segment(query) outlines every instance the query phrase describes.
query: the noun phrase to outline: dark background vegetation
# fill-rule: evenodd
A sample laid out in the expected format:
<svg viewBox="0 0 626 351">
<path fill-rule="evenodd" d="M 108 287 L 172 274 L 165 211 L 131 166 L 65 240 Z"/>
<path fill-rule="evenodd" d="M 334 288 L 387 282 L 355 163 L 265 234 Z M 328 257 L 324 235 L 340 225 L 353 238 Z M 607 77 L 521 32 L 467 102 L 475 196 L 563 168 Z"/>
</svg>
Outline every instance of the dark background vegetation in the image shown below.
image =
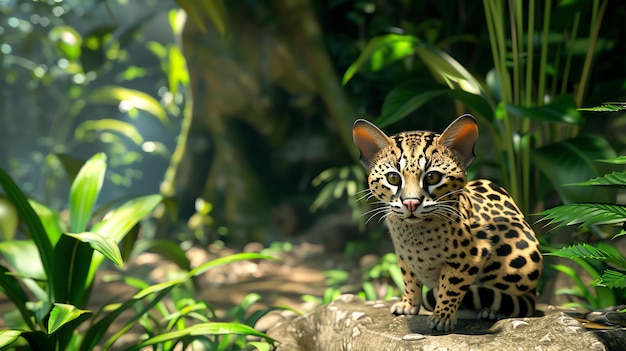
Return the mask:
<svg viewBox="0 0 626 351">
<path fill-rule="evenodd" d="M 191 0 L 0 0 L 0 165 L 30 198 L 49 207 L 37 206 L 37 216 L 23 218 L 28 206 L 19 208 L 21 222 L 9 200 L 18 203 L 6 177 L 1 177 L 4 194 L 0 194 L 1 269 L 20 271 L 25 253 L 67 260 L 68 271 L 55 260 L 44 262 L 46 271 L 28 286 L 46 296 L 33 308 L 21 288 L 34 277 L 19 274 L 22 285 L 10 274 L 0 274 L 0 287 L 19 311 L 5 323 L 30 344 L 43 340 L 57 346 L 81 342 L 78 325 L 92 316 L 85 310 L 62 323 L 63 333 L 47 329 L 53 307 L 71 314 L 86 307 L 95 278 L 69 292 L 77 301 L 58 301 L 52 281 L 74 284 L 83 264 L 94 269 L 92 248 L 76 236 L 60 234 L 68 219 L 75 231 L 97 230 L 106 211 L 83 210 L 68 194 L 99 194 L 99 206 L 128 200 L 138 208 L 144 203 L 160 204 L 138 230 L 139 215 L 113 218 L 134 223 L 110 245 L 123 247 L 119 260 L 152 250 L 177 265 L 184 278 L 153 285 L 153 281 L 124 280 L 122 291 L 149 291 L 123 301 L 122 306 L 90 327 L 85 350 L 104 339 L 104 330 L 117 333 L 104 344 L 110 346 L 138 322 L 157 343 L 164 329 L 191 332 L 193 327 L 211 328 L 202 333 L 201 341 L 218 349 L 250 348 L 245 337 L 236 339 L 207 336 L 220 331 L 213 308 L 195 295 L 201 291 L 195 279 L 213 267 L 212 257 L 224 263 L 258 258 L 262 255 L 224 256 L 258 241 L 270 252 L 292 250 L 290 243 L 314 242 L 342 259 L 361 260 L 363 271 L 334 270 L 326 272 L 326 294 L 311 299 L 327 303 L 340 293 L 361 291 L 367 299 L 385 298 L 398 293 L 401 281 L 385 230 L 364 199 L 365 176 L 350 134 L 355 118 L 373 120 L 389 134 L 412 129 L 441 131 L 458 115 L 470 112 L 478 119 L 481 135 L 469 177 L 488 177 L 505 186 L 535 226 L 545 253 L 576 242 L 606 241 L 616 232 L 593 224 L 547 232 L 537 213 L 560 204 L 595 203 L 616 204 L 617 221 L 624 218 L 624 195 L 609 186 L 624 189 L 623 172 L 613 176 L 602 188 L 564 186 L 622 169 L 626 141 L 626 5 L 618 0 L 508 1 L 313 0 L 237 1 Z M 625 302 L 623 272 L 614 273 L 614 286 L 587 285 L 570 267 L 556 266 L 579 286 L 563 292 L 595 308 Z M 618 240 L 600 247 L 579 246 L 562 255 L 576 260 L 594 279 L 607 270 L 606 262 L 626 268 Z M 70 179 L 91 156 L 97 155 L 89 164 L 106 172 L 103 188 L 85 186 L 70 190 Z M 248 294 L 227 317 L 252 327 L 261 314 L 243 318 L 260 296 Z M 120 329 L 110 315 L 132 308 L 132 303 L 145 303 L 143 312 Z M 200 248 L 211 257 L 193 270 L 189 252 Z M 601 113 L 583 109 L 619 101 L 615 112 Z M 55 233 L 23 227 L 39 220 L 57 229 Z M 81 259 L 65 258 L 65 246 L 83 249 Z M 181 313 L 198 324 L 166 323 Z M 180 304 L 173 310 L 155 302 L 167 297 Z M 546 269 L 543 280 L 552 284 L 555 270 Z M 167 328 L 150 330 L 150 323 L 164 320 Z M 31 242 L 56 235 L 50 245 Z M 248 327 L 237 326 L 238 333 L 255 334 Z M 159 194 L 132 202 L 142 194 Z M 614 164 L 601 163 L 600 159 L 615 159 Z M 22 326 L 31 317 L 36 325 Z"/>
<path fill-rule="evenodd" d="M 51 154 L 66 154 L 82 160 L 103 149 L 112 165 L 102 202 L 129 194 L 161 192 L 173 200 L 175 223 L 163 218 L 157 235 L 170 237 L 191 229 L 179 226 L 197 212 L 197 197 L 210 204 L 210 223 L 195 235 L 206 242 L 220 238 L 240 244 L 249 240 L 271 241 L 280 238 L 277 233 L 292 235 L 304 230 L 303 226 L 281 227 L 288 223 L 307 223 L 325 210 L 311 213 L 311 206 L 321 189 L 312 185 L 313 179 L 327 168 L 355 165 L 355 151 L 349 143 L 349 124 L 357 117 L 376 119 L 389 92 L 408 79 L 432 77 L 418 57 L 398 61 L 376 71 L 363 70 L 342 87 L 340 77 L 359 56 L 370 38 L 390 33 L 409 34 L 450 54 L 475 76 L 484 79 L 493 66 L 483 3 L 472 1 L 299 1 L 292 3 L 277 1 L 228 2 L 215 13 L 181 2 L 195 13 L 186 23 L 179 12 L 177 28 L 171 29 L 167 11 L 181 8 L 175 1 L 9 1 L 1 3 L 1 112 L 0 163 L 30 195 L 59 209 L 65 205 L 62 168 Z M 624 100 L 625 7 L 618 1 L 610 1 L 604 15 L 583 106 L 594 106 L 604 102 Z M 434 99 L 387 129 L 390 133 L 408 129 L 442 130 L 462 108 L 446 97 Z M 580 130 L 604 135 L 618 153 L 623 149 L 624 121 L 620 115 L 584 114 Z M 106 86 L 134 89 L 126 98 L 137 92 L 145 93 L 159 103 L 165 118 L 160 121 L 139 105 L 126 105 L 113 92 L 98 90 Z M 341 192 L 326 211 L 354 206 Z M 553 20 L 554 33 L 572 22 L 571 12 Z M 187 80 L 185 71 L 170 51 L 181 48 L 191 79 Z M 579 37 L 587 35 L 591 13 L 582 13 Z M 572 62 L 572 76 L 579 74 L 584 56 L 579 53 Z M 125 121 L 124 128 L 107 124 L 85 125 L 102 119 Z M 490 155 L 488 140 L 483 140 L 477 154 Z M 575 6 L 590 8 L 592 1 L 578 1 Z M 552 72 L 547 83 L 563 78 Z M 139 136 L 140 140 L 133 143 L 130 134 Z M 538 11 L 536 23 L 540 24 L 542 11 Z M 575 90 L 575 77 L 568 82 Z M 547 128 L 538 123 L 533 128 Z"/>
</svg>

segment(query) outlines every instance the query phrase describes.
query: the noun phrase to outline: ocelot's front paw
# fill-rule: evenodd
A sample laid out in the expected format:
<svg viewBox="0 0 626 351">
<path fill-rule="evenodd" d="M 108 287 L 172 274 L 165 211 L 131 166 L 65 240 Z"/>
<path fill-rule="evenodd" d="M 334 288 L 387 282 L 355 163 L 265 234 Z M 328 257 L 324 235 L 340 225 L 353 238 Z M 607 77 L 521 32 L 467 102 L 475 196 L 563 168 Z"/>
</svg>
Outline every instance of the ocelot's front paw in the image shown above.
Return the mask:
<svg viewBox="0 0 626 351">
<path fill-rule="evenodd" d="M 435 329 L 442 332 L 448 332 L 454 329 L 457 322 L 455 317 L 440 317 L 434 313 L 428 318 L 427 322 L 428 328 Z"/>
<path fill-rule="evenodd" d="M 415 306 L 406 302 L 398 301 L 392 305 L 390 309 L 391 313 L 398 315 L 415 315 L 419 313 L 419 305 Z"/>
</svg>

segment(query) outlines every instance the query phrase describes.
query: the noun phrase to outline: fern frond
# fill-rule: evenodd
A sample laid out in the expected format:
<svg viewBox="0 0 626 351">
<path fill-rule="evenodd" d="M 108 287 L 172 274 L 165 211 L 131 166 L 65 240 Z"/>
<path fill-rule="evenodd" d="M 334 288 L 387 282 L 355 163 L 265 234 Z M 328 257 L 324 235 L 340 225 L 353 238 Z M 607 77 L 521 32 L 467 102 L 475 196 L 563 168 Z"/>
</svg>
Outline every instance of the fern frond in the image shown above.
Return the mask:
<svg viewBox="0 0 626 351">
<path fill-rule="evenodd" d="M 589 108 L 579 108 L 576 110 L 583 111 L 604 112 L 615 112 L 619 111 L 626 110 L 626 103 L 622 102 L 606 102 L 608 103 L 603 103 L 602 105 Z"/>
<path fill-rule="evenodd" d="M 598 161 L 611 164 L 626 164 L 626 155 L 622 155 L 614 158 L 609 159 L 605 159 L 599 160 Z"/>
<path fill-rule="evenodd" d="M 626 189 L 626 172 L 614 172 L 609 174 L 582 182 L 566 184 L 568 186 L 604 186 L 623 189 Z"/>
<path fill-rule="evenodd" d="M 626 258 L 616 250 L 607 250 L 604 248 L 597 248 L 585 243 L 581 243 L 571 246 L 562 248 L 556 251 L 544 255 L 549 255 L 573 259 L 575 258 L 595 260 L 604 261 L 613 264 L 617 266 L 626 268 Z"/>
<path fill-rule="evenodd" d="M 626 275 L 622 272 L 610 269 L 606 269 L 603 274 L 600 281 L 596 284 L 599 286 L 602 286 L 610 288 L 626 288 Z"/>
<path fill-rule="evenodd" d="M 617 205 L 594 203 L 578 203 L 574 204 L 568 204 L 555 207 L 539 213 L 544 216 L 541 220 L 549 220 L 548 225 L 558 223 L 558 227 L 573 225 L 583 226 L 596 225 L 608 225 L 626 222 L 626 207 Z"/>
</svg>

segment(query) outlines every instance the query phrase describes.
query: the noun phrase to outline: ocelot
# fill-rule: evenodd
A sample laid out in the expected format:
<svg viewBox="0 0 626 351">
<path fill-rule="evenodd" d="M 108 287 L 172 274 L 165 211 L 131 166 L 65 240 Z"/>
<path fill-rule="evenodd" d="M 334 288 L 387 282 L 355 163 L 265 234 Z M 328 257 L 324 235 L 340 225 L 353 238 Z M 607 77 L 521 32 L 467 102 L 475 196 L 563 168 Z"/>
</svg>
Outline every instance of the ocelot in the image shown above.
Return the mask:
<svg viewBox="0 0 626 351">
<path fill-rule="evenodd" d="M 512 316 L 526 316 L 534 313 L 536 289 L 543 267 L 543 259 L 534 233 L 514 201 L 503 188 L 488 180 L 467 181 L 465 169 L 474 161 L 474 146 L 478 137 L 478 126 L 472 115 L 463 115 L 455 120 L 440 134 L 424 131 L 410 131 L 388 136 L 373 124 L 364 120 L 356 120 L 353 130 L 354 141 L 361 153 L 361 161 L 369 173 L 368 180 L 369 194 L 379 200 L 381 213 L 389 229 L 405 284 L 402 300 L 392 305 L 391 312 L 398 314 L 418 314 L 421 305 L 432 312 L 428 319 L 428 327 L 442 331 L 451 331 L 456 324 L 456 315 L 459 308 L 478 310 L 478 318 L 497 319 Z M 422 295 L 423 284 L 429 289 Z"/>
</svg>

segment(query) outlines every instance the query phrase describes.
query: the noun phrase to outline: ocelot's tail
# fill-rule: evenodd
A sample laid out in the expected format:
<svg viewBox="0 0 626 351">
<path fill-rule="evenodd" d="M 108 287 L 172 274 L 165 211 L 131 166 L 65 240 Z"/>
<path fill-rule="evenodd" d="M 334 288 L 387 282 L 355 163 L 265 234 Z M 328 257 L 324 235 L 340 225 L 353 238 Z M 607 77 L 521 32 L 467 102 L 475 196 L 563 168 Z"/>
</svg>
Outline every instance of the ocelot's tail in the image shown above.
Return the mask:
<svg viewBox="0 0 626 351">
<path fill-rule="evenodd" d="M 535 310 L 536 294 L 534 290 L 520 296 L 511 295 L 492 287 L 471 285 L 462 302 L 461 308 L 478 311 L 487 309 L 502 317 L 517 317 L 532 316 Z M 422 304 L 427 310 L 432 311 L 436 303 L 436 296 L 437 288 L 433 288 L 423 293 Z"/>
</svg>

